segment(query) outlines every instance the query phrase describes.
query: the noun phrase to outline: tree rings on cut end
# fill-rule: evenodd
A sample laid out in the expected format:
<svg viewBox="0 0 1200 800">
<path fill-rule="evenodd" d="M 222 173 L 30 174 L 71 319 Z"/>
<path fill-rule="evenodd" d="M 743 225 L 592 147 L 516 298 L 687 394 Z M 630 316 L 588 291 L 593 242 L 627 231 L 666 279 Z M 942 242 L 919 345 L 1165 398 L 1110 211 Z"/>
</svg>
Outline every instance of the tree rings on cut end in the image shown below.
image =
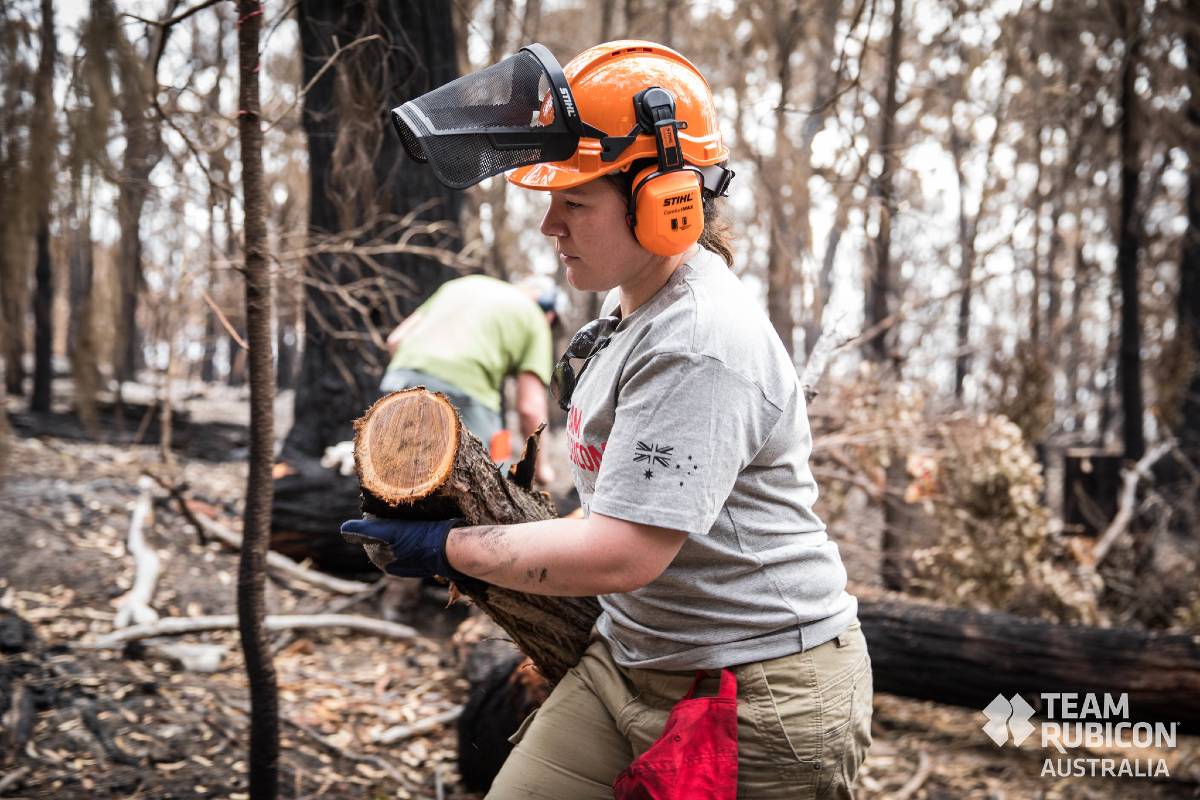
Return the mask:
<svg viewBox="0 0 1200 800">
<path fill-rule="evenodd" d="M 355 457 L 359 480 L 363 491 L 390 505 L 410 503 L 428 495 L 443 484 L 452 471 L 459 447 L 461 430 L 457 413 L 444 395 L 418 387 L 392 393 L 380 399 L 356 422 Z"/>
</svg>

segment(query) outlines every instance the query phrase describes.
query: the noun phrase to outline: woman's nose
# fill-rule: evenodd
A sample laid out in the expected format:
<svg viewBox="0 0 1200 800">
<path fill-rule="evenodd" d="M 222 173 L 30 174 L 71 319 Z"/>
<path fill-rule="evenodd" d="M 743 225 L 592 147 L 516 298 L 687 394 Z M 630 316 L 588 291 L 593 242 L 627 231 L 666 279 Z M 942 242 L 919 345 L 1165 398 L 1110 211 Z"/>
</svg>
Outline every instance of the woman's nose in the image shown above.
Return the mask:
<svg viewBox="0 0 1200 800">
<path fill-rule="evenodd" d="M 566 234 L 565 228 L 557 215 L 554 202 L 548 206 L 540 226 L 540 232 L 547 237 L 555 237 L 562 236 Z"/>
</svg>

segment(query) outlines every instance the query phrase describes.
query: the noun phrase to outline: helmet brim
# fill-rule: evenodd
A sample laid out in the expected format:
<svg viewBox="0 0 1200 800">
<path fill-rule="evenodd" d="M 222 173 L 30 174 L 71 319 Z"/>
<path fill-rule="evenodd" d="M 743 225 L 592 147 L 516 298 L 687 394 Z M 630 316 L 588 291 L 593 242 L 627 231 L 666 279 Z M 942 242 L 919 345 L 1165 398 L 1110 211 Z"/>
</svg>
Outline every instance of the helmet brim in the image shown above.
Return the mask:
<svg viewBox="0 0 1200 800">
<path fill-rule="evenodd" d="M 562 190 L 581 185 L 606 174 L 619 171 L 623 164 L 614 164 L 611 168 L 600 171 L 581 171 L 563 162 L 547 162 L 516 168 L 506 173 L 506 180 L 522 188 L 541 191 Z"/>
</svg>

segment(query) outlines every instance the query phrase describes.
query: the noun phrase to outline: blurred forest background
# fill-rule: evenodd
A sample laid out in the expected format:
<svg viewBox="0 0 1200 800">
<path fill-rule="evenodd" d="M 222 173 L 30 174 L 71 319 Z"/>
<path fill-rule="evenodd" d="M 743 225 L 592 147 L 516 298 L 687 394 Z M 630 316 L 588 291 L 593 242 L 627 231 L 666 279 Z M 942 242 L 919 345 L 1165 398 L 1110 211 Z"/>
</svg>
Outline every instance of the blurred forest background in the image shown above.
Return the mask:
<svg viewBox="0 0 1200 800">
<path fill-rule="evenodd" d="M 350 436 L 350 423 L 376 398 L 388 332 L 448 277 L 478 271 L 509 279 L 556 272 L 554 251 L 537 230 L 546 199 L 494 178 L 464 193 L 448 191 L 404 155 L 385 115 L 389 108 L 539 40 L 564 63 L 591 43 L 637 37 L 671 44 L 697 64 L 712 84 L 736 175 L 727 204 L 738 274 L 758 295 L 814 397 L 810 405 L 821 514 L 846 556 L 854 582 L 960 607 L 1070 623 L 1200 633 L 1200 0 L 455 0 L 444 2 L 297 0 L 266 4 L 261 71 L 280 454 L 284 479 Z M 246 367 L 235 16 L 231 3 L 5 0 L 0 3 L 0 290 L 4 404 L 0 442 L 6 508 L 55 502 L 44 481 L 20 488 L 22 479 L 75 463 L 169 464 L 218 507 L 236 509 L 245 443 Z M 334 572 L 346 566 L 278 520 L 278 543 Z M 567 334 L 597 314 L 599 298 L 570 292 Z M 101 504 L 116 515 L 138 494 L 133 487 Z M 549 487 L 569 506 L 568 485 Z"/>
</svg>

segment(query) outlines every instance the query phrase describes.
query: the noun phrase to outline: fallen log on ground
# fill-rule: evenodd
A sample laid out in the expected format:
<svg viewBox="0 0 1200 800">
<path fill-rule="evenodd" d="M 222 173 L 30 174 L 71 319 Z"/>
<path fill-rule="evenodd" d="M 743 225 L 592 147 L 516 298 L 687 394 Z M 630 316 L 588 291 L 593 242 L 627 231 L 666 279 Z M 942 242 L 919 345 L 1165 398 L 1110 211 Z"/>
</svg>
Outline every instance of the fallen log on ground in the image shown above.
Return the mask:
<svg viewBox="0 0 1200 800">
<path fill-rule="evenodd" d="M 870 648 L 875 690 L 907 697 L 982 709 L 998 694 L 1020 693 L 1038 709 L 1040 693 L 1063 692 L 1128 694 L 1130 721 L 1179 722 L 1181 732 L 1200 732 L 1200 636 L 1118 628 L 1063 625 L 1001 613 L 973 611 L 917 602 L 858 588 L 859 616 Z"/>
<path fill-rule="evenodd" d="M 1200 637 L 1133 630 L 1060 625 L 1003 614 L 975 612 L 918 602 L 858 587 L 859 615 L 869 644 L 877 691 L 981 709 L 999 693 L 1025 692 L 1033 703 L 1040 692 L 1127 692 L 1134 721 L 1178 721 L 1182 731 L 1200 731 Z M 512 478 L 502 477 L 478 440 L 463 430 L 451 405 L 442 397 L 419 388 L 383 397 L 357 424 L 356 457 L 365 511 L 382 516 L 429 519 L 459 516 L 474 524 L 505 524 L 549 518 L 549 503 Z M 469 596 L 498 623 L 553 684 L 579 660 L 598 612 L 596 599 L 539 597 L 490 586 Z M 531 459 L 537 440 L 532 437 L 525 456 Z"/>
<path fill-rule="evenodd" d="M 524 455 L 507 476 L 502 475 L 483 444 L 462 425 L 455 409 L 443 395 L 416 388 L 390 394 L 376 402 L 356 424 L 355 463 L 362 494 L 362 511 L 378 516 L 414 519 L 445 519 L 459 516 L 472 525 L 509 524 L 554 518 L 555 511 L 548 495 L 531 490 L 539 434 L 529 437 Z M 596 598 L 544 597 L 488 585 L 481 589 L 464 589 L 470 599 L 496 621 L 554 684 L 575 664 L 586 646 L 590 629 L 600 610 Z"/>
<path fill-rule="evenodd" d="M 323 572 L 344 576 L 377 574 L 377 570 L 368 560 L 360 547 L 344 541 L 338 533 L 341 523 L 360 514 L 360 495 L 357 479 L 321 465 L 317 459 L 293 458 L 277 464 L 273 490 L 271 548 L 297 561 L 309 560 Z"/>
<path fill-rule="evenodd" d="M 340 578 L 303 566 L 282 553 L 272 550 L 267 553 L 267 567 L 270 572 L 289 578 L 296 579 L 338 594 L 357 595 L 370 589 L 373 584 Z M 170 492 L 182 514 L 205 536 L 215 538 L 232 549 L 240 551 L 242 544 L 242 534 L 226 528 L 195 509 L 182 488 L 163 479 L 154 478 Z"/>
<path fill-rule="evenodd" d="M 118 404 L 110 400 L 97 402 L 97 432 L 90 432 L 73 412 L 54 412 L 42 413 L 20 412 L 9 415 L 13 430 L 20 436 L 48 436 L 79 441 L 101 441 L 117 444 L 157 445 L 162 443 L 161 413 L 159 403 L 145 404 L 128 401 Z M 226 462 L 244 458 L 248 440 L 248 427 L 243 424 L 214 421 L 194 421 L 186 410 L 178 409 L 172 412 L 169 437 L 171 450 L 189 457 L 214 462 Z"/>
</svg>

